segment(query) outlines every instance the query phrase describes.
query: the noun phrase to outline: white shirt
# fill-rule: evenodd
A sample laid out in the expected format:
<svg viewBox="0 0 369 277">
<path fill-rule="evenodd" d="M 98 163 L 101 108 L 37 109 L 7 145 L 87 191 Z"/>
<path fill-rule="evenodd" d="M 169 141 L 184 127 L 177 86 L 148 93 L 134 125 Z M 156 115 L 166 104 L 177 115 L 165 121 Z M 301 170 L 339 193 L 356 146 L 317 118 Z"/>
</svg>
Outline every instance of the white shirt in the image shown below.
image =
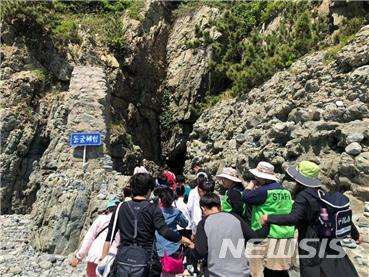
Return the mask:
<svg viewBox="0 0 369 277">
<path fill-rule="evenodd" d="M 187 206 L 188 208 L 190 218 L 192 233 L 194 234 L 196 233 L 196 229 L 198 224 L 202 218 L 202 213 L 199 202 L 200 200 L 200 196 L 198 192 L 198 187 L 196 186 L 195 188 L 191 190 L 189 194 Z"/>
<path fill-rule="evenodd" d="M 184 204 L 184 199 L 183 197 L 179 197 L 174 203 L 174 206 L 181 211 L 188 221 L 188 224 L 186 228 L 184 229 L 191 230 L 191 220 L 187 204 L 185 202 Z M 182 230 L 183 228 L 178 225 L 177 226 L 177 230 Z"/>
</svg>

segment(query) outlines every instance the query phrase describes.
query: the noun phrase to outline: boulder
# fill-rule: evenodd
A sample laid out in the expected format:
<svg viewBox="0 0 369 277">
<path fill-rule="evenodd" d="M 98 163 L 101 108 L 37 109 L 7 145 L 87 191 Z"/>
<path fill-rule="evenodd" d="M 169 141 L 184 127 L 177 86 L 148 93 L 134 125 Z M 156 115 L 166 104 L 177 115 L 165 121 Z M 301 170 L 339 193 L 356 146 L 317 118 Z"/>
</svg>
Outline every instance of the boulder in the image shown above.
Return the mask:
<svg viewBox="0 0 369 277">
<path fill-rule="evenodd" d="M 354 142 L 350 143 L 348 146 L 347 145 L 345 149 L 346 153 L 347 153 L 354 156 L 360 154 L 362 150 L 362 148 L 360 144 L 356 142 Z"/>
</svg>

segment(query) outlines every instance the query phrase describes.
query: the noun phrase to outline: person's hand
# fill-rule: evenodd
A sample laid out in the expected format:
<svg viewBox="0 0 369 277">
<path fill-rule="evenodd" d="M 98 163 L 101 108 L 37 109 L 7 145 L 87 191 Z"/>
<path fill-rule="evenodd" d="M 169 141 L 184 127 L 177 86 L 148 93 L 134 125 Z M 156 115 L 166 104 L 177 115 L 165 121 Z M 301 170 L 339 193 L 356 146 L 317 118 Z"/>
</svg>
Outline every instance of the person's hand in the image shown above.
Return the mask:
<svg viewBox="0 0 369 277">
<path fill-rule="evenodd" d="M 189 246 L 193 245 L 193 242 L 189 239 L 183 236 L 182 237 L 182 238 L 180 242 L 186 246 L 192 248 Z"/>
<path fill-rule="evenodd" d="M 259 220 L 261 225 L 263 226 L 266 225 L 268 217 L 267 215 L 262 215 Z"/>
<path fill-rule="evenodd" d="M 80 260 L 76 258 L 74 258 L 71 262 L 71 266 L 74 267 L 75 267 L 79 264 Z"/>
<path fill-rule="evenodd" d="M 250 181 L 248 185 L 247 184 L 246 189 L 253 190 L 256 186 L 256 184 L 254 180 L 253 180 L 251 181 Z"/>
<path fill-rule="evenodd" d="M 364 241 L 365 237 L 365 235 L 361 233 L 359 235 L 358 241 L 357 239 L 356 244 L 360 244 Z"/>
<path fill-rule="evenodd" d="M 188 244 L 188 248 L 193 249 L 195 249 L 195 244 L 192 242 L 189 246 Z"/>
</svg>

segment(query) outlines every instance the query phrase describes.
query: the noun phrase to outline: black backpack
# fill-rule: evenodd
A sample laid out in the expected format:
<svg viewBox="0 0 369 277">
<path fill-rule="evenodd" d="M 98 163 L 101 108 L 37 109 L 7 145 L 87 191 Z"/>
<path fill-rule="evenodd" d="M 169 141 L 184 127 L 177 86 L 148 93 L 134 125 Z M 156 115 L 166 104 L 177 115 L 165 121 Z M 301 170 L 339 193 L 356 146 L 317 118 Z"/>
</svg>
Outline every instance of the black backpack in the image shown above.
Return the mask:
<svg viewBox="0 0 369 277">
<path fill-rule="evenodd" d="M 320 209 L 320 214 L 318 219 L 316 223 L 316 228 L 318 237 L 323 238 L 333 238 L 342 239 L 347 237 L 351 234 L 352 218 L 352 211 L 350 207 L 350 203 L 348 198 L 340 192 L 325 192 L 321 190 L 317 190 Z M 326 209 L 328 216 L 328 220 L 322 216 L 321 209 Z"/>
<path fill-rule="evenodd" d="M 137 239 L 137 216 L 140 211 L 143 207 L 136 207 L 132 208 L 131 205 L 132 201 L 128 201 L 127 205 L 134 218 L 134 227 L 133 244 L 128 246 L 119 247 L 114 263 L 108 277 L 143 277 L 148 276 L 150 271 L 150 267 L 152 256 L 144 248 L 137 244 L 136 237 Z"/>
</svg>

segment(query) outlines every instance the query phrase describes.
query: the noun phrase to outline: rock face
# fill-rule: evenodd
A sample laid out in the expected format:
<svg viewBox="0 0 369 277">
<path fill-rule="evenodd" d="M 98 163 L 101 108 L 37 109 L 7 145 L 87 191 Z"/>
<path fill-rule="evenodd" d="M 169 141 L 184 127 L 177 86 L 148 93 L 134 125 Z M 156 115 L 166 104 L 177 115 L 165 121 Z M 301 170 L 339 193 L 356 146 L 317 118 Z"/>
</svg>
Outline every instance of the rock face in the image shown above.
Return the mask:
<svg viewBox="0 0 369 277">
<path fill-rule="evenodd" d="M 70 253 L 75 249 L 79 241 L 81 231 L 85 223 L 86 217 L 96 212 L 99 203 L 94 203 L 93 199 L 102 194 L 101 200 L 112 198 L 114 194 L 109 195 L 109 190 L 118 191 L 115 175 L 112 171 L 112 162 L 108 152 L 109 141 L 106 122 L 109 122 L 110 115 L 109 111 L 109 92 L 106 85 L 106 77 L 104 72 L 101 68 L 85 66 L 74 67 L 69 90 L 64 101 L 67 116 L 64 122 L 49 120 L 50 143 L 39 163 L 39 169 L 31 174 L 28 186 L 29 191 L 37 191 L 37 199 L 33 206 L 31 214 L 34 221 L 32 236 L 32 243 L 36 249 L 54 253 Z M 103 144 L 99 146 L 90 146 L 86 148 L 87 166 L 82 170 L 83 147 L 72 148 L 69 144 L 69 134 L 76 132 L 101 132 Z"/>
<path fill-rule="evenodd" d="M 368 169 L 369 141 L 369 76 L 367 72 L 369 54 L 369 26 L 365 26 L 358 33 L 353 41 L 342 49 L 334 63 L 327 64 L 324 57 L 324 52 L 318 52 L 298 60 L 289 70 L 277 73 L 268 81 L 238 99 L 227 100 L 204 112 L 195 124 L 188 143 L 188 158 L 186 165 L 187 171 L 191 161 L 196 160 L 215 173 L 219 168 L 225 165 L 237 167 L 245 178 L 251 177 L 248 169 L 256 166 L 259 161 L 264 160 L 270 161 L 280 174 L 292 162 L 308 159 L 320 163 L 322 170 L 322 182 L 333 189 L 349 189 L 362 198 L 369 199 L 369 173 Z"/>
<path fill-rule="evenodd" d="M 186 49 L 186 43 L 195 39 L 195 35 L 194 26 L 198 26 L 202 30 L 206 29 L 209 20 L 214 19 L 219 13 L 218 9 L 204 6 L 191 14 L 180 17 L 175 20 L 170 31 L 167 46 L 167 75 L 165 80 L 162 85 L 161 89 L 164 99 L 162 123 L 166 128 L 162 134 L 162 155 L 166 157 L 168 163 L 179 168 L 184 165 L 175 165 L 179 160 L 183 160 L 186 152 L 186 144 L 189 134 L 192 130 L 192 126 L 198 116 L 194 111 L 194 107 L 203 101 L 205 93 L 208 89 L 209 78 L 208 73 L 208 65 L 210 57 L 210 52 L 207 48 L 201 49 Z"/>
<path fill-rule="evenodd" d="M 194 14 L 188 14 L 179 18 L 177 23 L 173 22 L 172 11 L 179 5 L 169 2 L 147 1 L 142 12 L 144 20 L 140 21 L 125 18 L 127 47 L 124 53 L 115 57 L 98 43 L 93 47 L 93 37 L 84 29 L 79 30 L 81 45 L 68 43 L 63 56 L 45 37 L 46 45 L 41 43 L 39 48 L 31 49 L 27 43 L 27 37 L 20 37 L 11 27 L 5 37 L 14 38 L 16 43 L 12 45 L 12 39 L 7 39 L 1 53 L 2 92 L 1 135 L 1 213 L 31 213 L 33 219 L 32 230 L 32 244 L 36 249 L 53 253 L 69 253 L 75 250 L 97 211 L 103 209 L 106 201 L 114 197 L 128 181 L 128 177 L 122 176 L 117 171 L 130 174 L 139 159 L 146 158 L 152 169 L 156 169 L 162 158 L 160 122 L 163 87 L 173 87 L 172 97 L 178 100 L 170 110 L 178 114 L 174 121 L 194 121 L 190 112 L 191 106 L 202 96 L 207 64 L 205 52 L 181 51 L 187 37 L 194 38 L 193 24 L 206 24 L 209 18 L 215 16 L 215 9 L 203 8 Z M 87 166 L 82 165 L 83 148 L 70 148 L 69 135 L 73 132 L 97 132 L 101 132 L 103 139 L 102 147 L 87 147 Z M 181 138 L 180 147 L 175 143 L 168 148 L 170 152 L 178 148 L 183 149 L 185 141 Z M 179 65 L 184 57 L 187 62 L 193 58 L 197 61 L 189 65 Z M 186 76 L 187 80 L 183 87 L 181 79 Z M 181 97 L 186 90 L 192 92 Z M 190 131 L 186 126 L 186 137 Z M 174 133 L 176 142 L 178 134 Z"/>
<path fill-rule="evenodd" d="M 165 60 L 167 39 L 170 27 L 171 13 L 171 9 L 174 3 L 158 1 L 152 2 L 147 1 L 143 12 L 144 20 L 140 21 L 129 19 L 125 19 L 127 48 L 123 56 L 119 62 L 124 65 L 126 70 L 122 75 L 118 77 L 115 87 L 112 88 L 112 109 L 115 111 L 113 121 L 119 123 L 129 132 L 131 143 L 139 146 L 145 158 L 159 163 L 161 159 L 159 116 L 161 111 L 160 106 L 160 96 L 157 91 L 161 83 L 165 77 Z M 124 145 L 124 137 L 114 143 L 114 149 L 122 155 L 115 154 L 114 161 L 117 166 L 125 166 L 123 162 L 125 151 L 120 150 Z M 125 170 L 132 172 L 133 167 Z"/>
<path fill-rule="evenodd" d="M 81 45 L 68 43 L 62 53 L 45 34 L 34 32 L 40 37 L 40 43 L 31 45 L 26 35 L 16 34 L 13 27 L 2 28 L 1 73 L 1 162 L 0 213 L 31 213 L 32 225 L 30 236 L 33 248 L 51 253 L 68 254 L 74 251 L 95 216 L 128 182 L 128 177 L 120 174 L 131 175 L 138 160 L 145 158 L 153 173 L 163 162 L 163 156 L 169 158 L 165 161 L 180 172 L 188 148 L 187 170 L 190 160 L 196 159 L 215 172 L 221 164 L 236 166 L 248 178 L 247 169 L 256 165 L 259 160 L 266 159 L 275 164 L 278 170 L 297 158 L 311 158 L 321 163 L 323 170 L 323 182 L 332 187 L 351 189 L 358 195 L 368 198 L 369 171 L 368 90 L 368 27 L 364 28 L 338 55 L 334 64 L 327 64 L 323 52 L 308 56 L 295 63 L 291 70 L 278 73 L 272 79 L 242 98 L 226 101 L 205 112 L 197 122 L 196 105 L 202 102 L 207 91 L 216 89 L 216 77 L 209 75 L 208 63 L 211 54 L 206 48 L 194 50 L 186 47 L 186 43 L 196 38 L 195 25 L 203 30 L 209 28 L 208 21 L 220 15 L 217 9 L 204 6 L 180 16 L 172 14 L 178 4 L 168 1 L 145 1 L 142 21 L 124 18 L 126 47 L 121 53 L 114 55 L 86 30 L 79 30 Z M 82 164 L 83 149 L 69 147 L 69 134 L 73 132 L 97 132 L 102 132 L 103 146 L 87 148 L 87 165 Z M 50 260 L 35 266 L 36 270 L 53 273 Z M 16 267 L 0 273 L 21 274 L 22 270 Z M 277 21 L 270 27 L 269 31 L 279 25 Z M 211 36 L 216 36 L 213 30 L 209 30 Z M 209 78 L 214 87 L 209 88 Z"/>
<path fill-rule="evenodd" d="M 42 65 L 32 58 L 24 44 L 20 44 L 19 47 L 7 46 L 2 47 L 1 82 L 1 92 L 2 96 L 0 101 L 1 105 L 1 158 L 0 163 L 1 167 L 0 212 L 5 213 L 15 212 L 20 213 L 29 211 L 29 200 L 25 198 L 24 191 L 32 171 L 48 146 L 50 140 L 45 132 L 46 120 L 51 106 L 49 101 L 39 101 L 43 98 L 45 91 L 46 83 Z"/>
</svg>

